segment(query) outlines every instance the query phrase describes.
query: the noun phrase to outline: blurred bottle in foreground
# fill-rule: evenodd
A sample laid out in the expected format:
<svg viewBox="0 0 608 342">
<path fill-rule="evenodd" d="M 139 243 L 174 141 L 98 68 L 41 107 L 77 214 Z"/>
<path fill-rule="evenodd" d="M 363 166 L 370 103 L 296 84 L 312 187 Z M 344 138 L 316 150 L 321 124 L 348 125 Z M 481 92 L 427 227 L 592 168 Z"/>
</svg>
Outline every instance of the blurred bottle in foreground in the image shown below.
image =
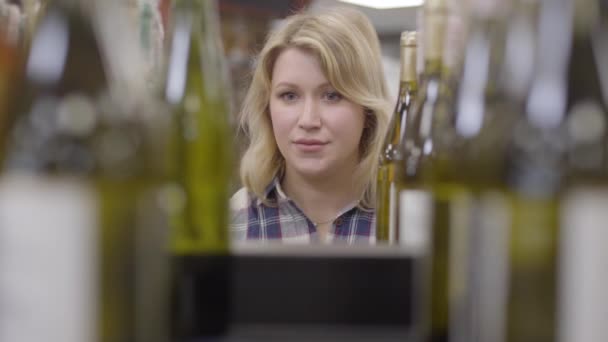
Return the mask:
<svg viewBox="0 0 608 342">
<path fill-rule="evenodd" d="M 417 32 L 404 31 L 401 35 L 401 59 L 400 82 L 398 98 L 383 146 L 378 173 L 377 194 L 377 225 L 376 229 L 377 241 L 383 241 L 391 243 L 398 241 L 400 235 L 396 228 L 397 211 L 398 205 L 395 185 L 397 164 L 402 162 L 402 155 L 399 149 L 409 119 L 409 112 L 417 91 L 417 73 L 416 69 L 417 47 Z"/>
<path fill-rule="evenodd" d="M 105 46 L 97 34 L 99 3 L 83 0 L 56 0 L 50 2 L 34 36 L 25 68 L 24 82 L 10 107 L 11 123 L 3 153 L 6 157 L 0 185 L 0 236 L 2 254 L 0 268 L 0 341 L 61 341 L 65 342 L 110 341 L 166 341 L 165 294 L 167 271 L 163 248 L 166 243 L 166 204 L 163 200 L 167 171 L 166 147 L 169 125 L 166 112 L 134 89 L 117 88 Z"/>
<path fill-rule="evenodd" d="M 525 12 L 520 7 L 517 0 L 471 0 L 469 4 L 468 15 L 469 28 L 458 91 L 453 103 L 455 115 L 454 128 L 457 139 L 456 147 L 442 165 L 443 172 L 450 171 L 455 181 L 464 188 L 451 199 L 450 227 L 452 239 L 450 256 L 451 276 L 459 297 L 453 301 L 457 306 L 451 311 L 452 341 L 502 341 L 504 332 L 504 313 L 500 311 L 506 304 L 504 289 L 508 286 L 504 271 L 511 211 L 509 204 L 509 194 L 506 190 L 507 178 L 507 161 L 515 124 L 520 118 L 524 108 L 523 99 L 528 90 L 534 48 L 532 43 L 534 20 L 528 21 L 528 6 Z"/>
<path fill-rule="evenodd" d="M 449 13 L 446 0 L 427 1 L 423 8 L 424 40 L 423 44 L 424 67 L 420 82 L 420 87 L 412 107 L 401 143 L 400 151 L 404 155 L 399 167 L 397 186 L 399 208 L 397 214 L 397 229 L 400 235 L 399 244 L 422 257 L 419 264 L 420 294 L 415 305 L 415 309 L 420 319 L 421 338 L 426 341 L 440 341 L 447 338 L 448 316 L 447 279 L 445 275 L 448 270 L 446 260 L 440 253 L 445 253 L 444 245 L 432 239 L 446 237 L 443 233 L 433 235 L 434 218 L 438 209 L 432 187 L 428 182 L 428 166 L 433 162 L 435 139 L 449 122 L 449 88 L 445 78 L 444 50 L 447 20 Z M 432 250 L 433 256 L 428 255 Z"/>
<path fill-rule="evenodd" d="M 190 0 L 176 0 L 172 12 L 171 47 L 166 84 L 166 98 L 174 108 L 175 133 L 173 141 L 173 177 L 176 183 L 174 203 L 177 210 L 171 219 L 172 229 L 171 249 L 174 269 L 173 328 L 173 338 L 188 339 L 198 336 L 223 334 L 227 327 L 229 301 L 229 236 L 228 231 L 229 189 L 233 166 L 232 135 L 229 124 L 230 107 L 227 72 L 221 41 L 216 1 Z"/>
<path fill-rule="evenodd" d="M 608 276 L 604 269 L 608 257 L 601 242 L 607 238 L 605 224 L 607 159 L 606 108 L 605 89 L 602 85 L 598 49 L 599 26 L 597 1 L 541 0 L 537 21 L 538 32 L 533 40 L 538 42 L 531 86 L 527 92 L 524 113 L 517 121 L 509 146 L 506 172 L 509 215 L 503 220 L 505 229 L 495 224 L 502 220 L 495 216 L 492 224 L 486 224 L 480 234 L 485 252 L 479 256 L 485 266 L 476 270 L 482 279 L 480 292 L 487 300 L 480 313 L 489 324 L 480 325 L 492 341 L 600 341 L 608 338 L 608 332 L 603 319 L 608 298 L 604 294 Z M 531 10 L 533 1 L 519 1 L 520 8 Z M 519 21 L 511 32 L 521 32 L 525 26 Z M 515 55 L 517 65 L 522 65 L 524 53 Z M 524 46 L 528 40 L 520 35 L 519 45 Z M 513 94 L 525 93 L 517 90 Z"/>
<path fill-rule="evenodd" d="M 560 263 L 559 276 L 560 320 L 557 326 L 560 342 L 589 341 L 608 341 L 608 326 L 605 321 L 608 304 L 606 289 L 608 285 L 608 251 L 605 246 L 608 236 L 607 224 L 608 220 L 608 72 L 608 2 L 597 0 L 574 0 L 571 9 L 573 17 L 567 78 L 566 126 L 568 139 L 567 160 L 567 176 L 561 211 L 560 251 L 559 258 Z"/>
<path fill-rule="evenodd" d="M 566 139 L 564 122 L 567 84 L 565 73 L 568 61 L 568 50 L 571 20 L 568 15 L 568 0 L 539 1 L 536 58 L 529 90 L 526 95 L 524 110 L 516 122 L 508 150 L 506 169 L 506 191 L 509 203 L 509 217 L 505 223 L 508 228 L 506 235 L 499 229 L 487 234 L 496 243 L 495 250 L 505 253 L 500 266 L 505 271 L 500 277 L 505 280 L 504 294 L 498 294 L 507 297 L 502 323 L 504 334 L 496 335 L 505 341 L 555 341 L 557 300 L 556 293 L 559 228 L 558 216 L 560 203 L 559 196 L 563 188 Z"/>
</svg>

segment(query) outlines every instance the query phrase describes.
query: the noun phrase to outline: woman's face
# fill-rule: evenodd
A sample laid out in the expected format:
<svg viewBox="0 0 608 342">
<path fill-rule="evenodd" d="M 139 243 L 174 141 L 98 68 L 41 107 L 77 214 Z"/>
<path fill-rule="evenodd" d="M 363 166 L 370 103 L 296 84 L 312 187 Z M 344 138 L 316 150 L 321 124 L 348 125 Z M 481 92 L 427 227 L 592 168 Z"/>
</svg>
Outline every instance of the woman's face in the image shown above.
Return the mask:
<svg viewBox="0 0 608 342">
<path fill-rule="evenodd" d="M 316 56 L 302 49 L 288 48 L 280 54 L 274 65 L 270 96 L 270 113 L 275 139 L 279 149 L 286 161 L 287 173 L 295 172 L 306 178 L 317 178 L 331 176 L 342 176 L 350 177 L 359 160 L 359 145 L 364 128 L 365 116 L 363 107 L 348 100 L 336 91 L 325 77 Z"/>
</svg>

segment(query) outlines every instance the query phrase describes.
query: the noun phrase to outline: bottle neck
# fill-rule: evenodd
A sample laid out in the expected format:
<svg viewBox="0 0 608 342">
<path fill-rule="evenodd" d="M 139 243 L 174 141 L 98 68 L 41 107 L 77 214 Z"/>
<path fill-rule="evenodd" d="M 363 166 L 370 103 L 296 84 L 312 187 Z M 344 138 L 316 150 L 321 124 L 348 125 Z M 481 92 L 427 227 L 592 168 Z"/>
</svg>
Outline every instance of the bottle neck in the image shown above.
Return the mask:
<svg viewBox="0 0 608 342">
<path fill-rule="evenodd" d="M 573 25 L 574 23 L 574 35 L 579 37 L 584 36 L 589 36 L 593 29 L 599 26 L 601 15 L 599 0 L 574 0 L 573 8 L 574 18 Z"/>
<path fill-rule="evenodd" d="M 600 90 L 601 86 L 599 78 L 600 55 L 599 50 L 601 46 L 599 36 L 606 33 L 602 33 L 601 8 L 599 0 L 575 0 L 573 11 L 573 29 L 569 73 L 569 78 L 571 87 L 576 87 L 584 84 L 586 89 Z M 573 83 L 573 80 L 579 82 Z"/>
<path fill-rule="evenodd" d="M 195 32 L 202 34 L 203 36 L 212 35 L 210 36 L 219 35 L 219 20 L 216 16 L 217 14 L 215 1 L 209 0 L 175 0 L 173 3 L 174 21 L 185 20 L 193 24 L 196 28 Z"/>
<path fill-rule="evenodd" d="M 465 23 L 464 14 L 461 12 L 451 11 L 447 17 L 446 30 L 443 57 L 444 75 L 446 79 L 451 80 L 460 70 L 462 66 L 467 35 L 467 25 L 470 23 Z"/>
<path fill-rule="evenodd" d="M 401 46 L 401 60 L 400 79 L 401 83 L 413 81 L 416 81 L 417 77 L 416 63 L 417 53 L 417 47 L 414 45 L 407 46 Z"/>
<path fill-rule="evenodd" d="M 426 10 L 424 17 L 424 45 L 425 53 L 424 74 L 427 76 L 440 76 L 444 68 L 443 57 L 447 19 L 447 15 L 448 13 L 446 9 L 437 9 L 435 10 Z"/>
<path fill-rule="evenodd" d="M 568 64 L 568 48 L 572 24 L 570 9 L 563 5 L 565 1 L 541 0 L 539 10 L 536 40 L 537 44 L 537 53 L 535 70 L 530 89 L 527 95 L 525 107 L 527 120 L 534 127 L 541 130 L 553 130 L 561 125 L 563 121 L 566 102 L 567 77 L 566 72 Z M 551 101 L 546 100 L 549 95 Z"/>
<path fill-rule="evenodd" d="M 190 68 L 200 68 L 204 70 L 202 74 L 205 95 L 212 101 L 228 102 L 228 77 L 224 59 L 224 52 L 221 39 L 219 17 L 215 1 L 209 0 L 176 0 L 174 4 L 173 41 L 171 61 L 175 61 L 175 65 L 169 68 L 169 74 L 188 64 Z M 188 58 L 180 54 L 180 45 L 184 39 L 190 43 L 184 43 L 185 51 L 190 53 Z M 172 103 L 182 96 L 177 93 L 169 95 Z M 178 55 L 185 59 L 177 61 Z"/>
<path fill-rule="evenodd" d="M 200 9 L 206 6 L 208 1 L 198 0 L 174 0 L 173 3 L 173 7 L 177 9 Z"/>
<path fill-rule="evenodd" d="M 600 77 L 599 63 L 600 59 L 597 50 L 596 42 L 591 31 L 586 30 L 584 31 L 578 31 L 573 35 L 568 72 L 568 102 L 571 104 L 586 98 L 592 98 L 596 100 L 603 100 L 602 87 Z"/>
</svg>

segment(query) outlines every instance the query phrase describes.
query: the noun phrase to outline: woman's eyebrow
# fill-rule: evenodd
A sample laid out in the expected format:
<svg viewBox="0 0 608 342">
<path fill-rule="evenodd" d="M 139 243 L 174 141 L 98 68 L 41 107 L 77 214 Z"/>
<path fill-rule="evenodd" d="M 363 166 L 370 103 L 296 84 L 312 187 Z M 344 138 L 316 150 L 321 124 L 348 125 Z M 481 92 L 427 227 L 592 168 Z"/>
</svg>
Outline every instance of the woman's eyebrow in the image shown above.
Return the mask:
<svg viewBox="0 0 608 342">
<path fill-rule="evenodd" d="M 298 88 L 298 85 L 290 82 L 282 81 L 283 82 L 279 82 L 274 85 L 273 88 L 285 87 Z M 320 84 L 315 87 L 317 89 L 329 88 L 333 88 L 333 87 L 329 82 L 325 82 L 321 84 Z"/>
<path fill-rule="evenodd" d="M 333 87 L 329 82 L 325 82 L 317 86 L 317 88 L 333 88 Z"/>
<path fill-rule="evenodd" d="M 276 84 L 275 83 L 274 88 L 283 87 L 296 87 L 298 86 L 294 84 L 289 82 L 280 82 Z"/>
</svg>

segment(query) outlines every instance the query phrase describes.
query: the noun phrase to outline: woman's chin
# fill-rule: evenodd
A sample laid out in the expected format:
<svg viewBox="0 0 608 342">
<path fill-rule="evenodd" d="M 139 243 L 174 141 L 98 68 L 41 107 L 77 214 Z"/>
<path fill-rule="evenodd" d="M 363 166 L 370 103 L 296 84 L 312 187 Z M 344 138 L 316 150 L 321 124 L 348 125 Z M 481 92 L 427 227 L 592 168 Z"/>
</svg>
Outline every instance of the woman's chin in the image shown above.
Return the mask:
<svg viewBox="0 0 608 342">
<path fill-rule="evenodd" d="M 322 163 L 316 162 L 314 163 L 302 163 L 293 167 L 294 171 L 301 175 L 303 177 L 310 179 L 326 179 L 330 174 L 331 168 Z"/>
</svg>

